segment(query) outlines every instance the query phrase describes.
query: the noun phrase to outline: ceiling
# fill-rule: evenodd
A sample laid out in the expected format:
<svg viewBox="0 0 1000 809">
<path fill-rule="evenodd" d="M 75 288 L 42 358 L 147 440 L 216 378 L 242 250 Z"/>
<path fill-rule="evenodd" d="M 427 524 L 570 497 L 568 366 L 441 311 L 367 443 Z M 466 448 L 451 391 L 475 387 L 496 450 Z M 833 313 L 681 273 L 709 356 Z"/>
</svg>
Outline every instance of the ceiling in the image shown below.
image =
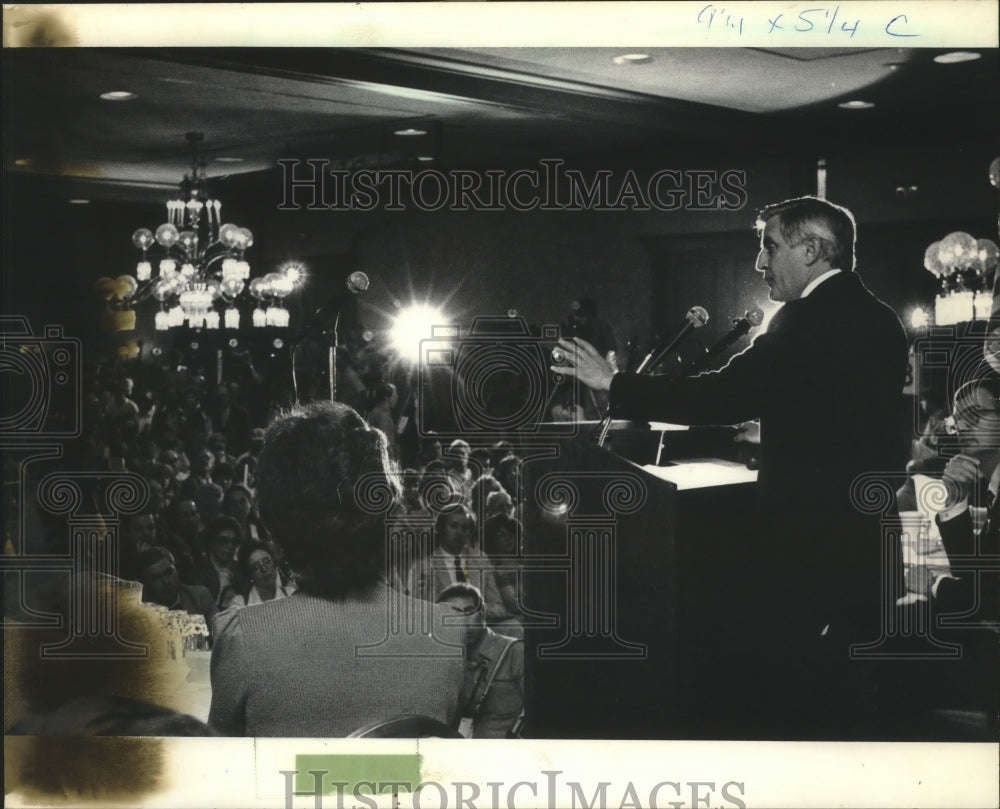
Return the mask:
<svg viewBox="0 0 1000 809">
<path fill-rule="evenodd" d="M 157 199 L 176 185 L 191 162 L 185 132 L 204 132 L 203 152 L 209 178 L 269 171 L 283 158 L 323 158 L 337 167 L 394 166 L 432 157 L 420 165 L 485 167 L 556 157 L 661 155 L 668 149 L 699 155 L 738 147 L 769 154 L 848 138 L 895 145 L 949 147 L 973 139 L 999 138 L 1000 63 L 997 50 L 978 51 L 982 58 L 957 64 L 936 64 L 934 49 L 796 49 L 684 48 L 642 49 L 649 59 L 639 63 L 615 64 L 628 48 L 328 49 L 110 49 L 62 48 L 54 49 L 3 49 L 5 169 L 49 177 L 69 194 L 96 199 Z M 851 98 L 874 102 L 872 109 L 844 110 L 836 105 Z M 101 92 L 128 90 L 137 95 L 130 101 L 104 101 Z M 427 133 L 410 137 L 393 134 L 403 128 Z"/>
</svg>

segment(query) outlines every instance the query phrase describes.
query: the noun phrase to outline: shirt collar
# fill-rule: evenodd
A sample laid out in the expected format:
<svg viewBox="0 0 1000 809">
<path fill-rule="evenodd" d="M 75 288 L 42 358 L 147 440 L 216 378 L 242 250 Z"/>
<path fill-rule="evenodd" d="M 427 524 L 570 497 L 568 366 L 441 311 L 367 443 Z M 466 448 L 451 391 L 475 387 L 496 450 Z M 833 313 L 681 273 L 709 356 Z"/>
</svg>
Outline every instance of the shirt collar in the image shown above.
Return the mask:
<svg viewBox="0 0 1000 809">
<path fill-rule="evenodd" d="M 828 279 L 842 272 L 840 269 L 831 269 L 815 279 L 808 284 L 800 295 L 800 299 L 804 299 L 821 284 Z"/>
</svg>

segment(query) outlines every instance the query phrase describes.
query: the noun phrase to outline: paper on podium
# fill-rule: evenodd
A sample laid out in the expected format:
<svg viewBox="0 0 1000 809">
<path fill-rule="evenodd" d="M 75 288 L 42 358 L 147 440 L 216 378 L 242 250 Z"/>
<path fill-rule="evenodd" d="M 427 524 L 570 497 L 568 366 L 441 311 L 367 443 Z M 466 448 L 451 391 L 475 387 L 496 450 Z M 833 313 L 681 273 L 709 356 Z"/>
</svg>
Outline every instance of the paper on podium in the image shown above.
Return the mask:
<svg viewBox="0 0 1000 809">
<path fill-rule="evenodd" d="M 757 478 L 757 471 L 748 469 L 743 463 L 711 458 L 699 458 L 680 461 L 673 465 L 664 467 L 644 464 L 643 469 L 658 478 L 672 482 L 681 490 L 755 482 Z"/>
</svg>

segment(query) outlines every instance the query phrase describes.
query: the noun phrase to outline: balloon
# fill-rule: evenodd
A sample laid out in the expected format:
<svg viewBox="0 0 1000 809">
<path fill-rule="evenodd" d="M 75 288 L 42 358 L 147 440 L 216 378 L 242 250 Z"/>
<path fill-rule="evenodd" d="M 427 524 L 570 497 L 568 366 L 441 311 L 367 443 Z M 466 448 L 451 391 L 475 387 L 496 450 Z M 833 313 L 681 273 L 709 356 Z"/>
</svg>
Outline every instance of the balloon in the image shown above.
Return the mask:
<svg viewBox="0 0 1000 809">
<path fill-rule="evenodd" d="M 991 163 L 989 169 L 989 178 L 991 185 L 1000 189 L 1000 157 L 995 157 Z"/>
<path fill-rule="evenodd" d="M 153 233 L 149 229 L 141 228 L 135 231 L 132 236 L 132 243 L 138 248 L 145 251 L 148 247 L 152 245 L 154 241 Z"/>
<path fill-rule="evenodd" d="M 264 285 L 264 279 L 259 277 L 254 279 L 249 283 L 248 290 L 251 295 L 258 300 L 262 298 L 264 293 L 263 294 L 262 288 Z"/>
<path fill-rule="evenodd" d="M 239 228 L 238 246 L 242 249 L 246 249 L 253 245 L 253 233 L 247 228 Z"/>
</svg>

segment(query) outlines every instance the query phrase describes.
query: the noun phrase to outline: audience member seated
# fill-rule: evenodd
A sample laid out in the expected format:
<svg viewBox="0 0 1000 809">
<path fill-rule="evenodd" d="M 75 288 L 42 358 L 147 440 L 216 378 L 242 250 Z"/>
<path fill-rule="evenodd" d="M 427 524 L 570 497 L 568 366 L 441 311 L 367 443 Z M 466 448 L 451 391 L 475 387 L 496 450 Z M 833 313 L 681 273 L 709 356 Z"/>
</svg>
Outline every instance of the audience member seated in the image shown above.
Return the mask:
<svg viewBox="0 0 1000 809">
<path fill-rule="evenodd" d="M 211 473 L 212 482 L 226 492 L 235 481 L 235 463 L 231 463 L 227 461 L 217 461 Z"/>
<path fill-rule="evenodd" d="M 205 545 L 206 551 L 197 562 L 195 572 L 195 581 L 208 589 L 220 609 L 227 608 L 235 596 L 247 588 L 235 562 L 235 553 L 239 543 L 239 529 L 236 521 L 229 517 L 219 517 L 209 525 L 205 533 Z"/>
<path fill-rule="evenodd" d="M 516 508 L 510 495 L 506 491 L 502 490 L 490 493 L 487 497 L 484 510 L 484 519 L 489 519 L 494 516 L 498 515 L 502 515 L 513 518 L 516 512 Z"/>
<path fill-rule="evenodd" d="M 243 578 L 249 585 L 249 591 L 235 595 L 230 605 L 236 607 L 248 606 L 286 597 L 295 592 L 297 588 L 293 579 L 282 572 L 277 564 L 272 549 L 265 542 L 253 541 L 241 545 L 237 553 L 238 567 Z"/>
<path fill-rule="evenodd" d="M 191 472 L 189 477 L 183 481 L 180 487 L 180 496 L 193 499 L 199 487 L 212 483 L 211 473 L 216 461 L 214 453 L 206 446 L 197 447 L 191 454 Z"/>
<path fill-rule="evenodd" d="M 510 496 L 516 508 L 520 498 L 520 469 L 522 462 L 521 458 L 515 455 L 511 454 L 505 457 L 496 467 L 496 476 L 503 488 Z"/>
<path fill-rule="evenodd" d="M 472 450 L 470 454 L 469 464 L 473 474 L 476 479 L 486 476 L 491 476 L 493 472 L 492 458 L 490 450 L 484 447 L 479 447 Z"/>
<path fill-rule="evenodd" d="M 934 601 L 940 611 L 975 611 L 978 620 L 991 623 L 1000 629 L 998 603 L 1000 584 L 996 568 L 1000 545 L 1000 513 L 996 496 L 1000 481 L 1000 377 L 992 376 L 964 384 L 956 393 L 951 419 L 957 434 L 960 452 L 947 461 L 942 477 L 947 493 L 945 507 L 936 517 L 948 559 L 993 556 L 993 569 L 987 573 L 956 564 L 951 575 L 939 578 L 933 586 Z M 983 481 L 988 485 L 985 496 L 980 492 Z"/>
<path fill-rule="evenodd" d="M 134 514 L 122 516 L 120 522 L 120 546 L 119 561 L 120 575 L 124 578 L 136 580 L 139 572 L 137 565 L 139 554 L 156 545 L 158 540 L 158 532 L 157 525 L 154 515 L 148 511 Z"/>
<path fill-rule="evenodd" d="M 203 522 L 208 523 L 223 515 L 224 491 L 222 487 L 214 483 L 208 483 L 198 487 L 194 493 L 193 498 Z"/>
<path fill-rule="evenodd" d="M 473 481 L 473 476 L 469 468 L 470 446 L 466 441 L 457 438 L 449 446 L 444 458 L 448 475 L 454 488 L 468 501 Z"/>
<path fill-rule="evenodd" d="M 214 432 L 209 437 L 206 443 L 208 447 L 215 456 L 215 465 L 228 464 L 234 468 L 236 458 L 227 451 L 228 442 L 226 436 L 220 432 Z"/>
<path fill-rule="evenodd" d="M 208 412 L 211 420 L 213 430 L 223 439 L 222 451 L 224 455 L 227 446 L 240 449 L 244 446 L 251 423 L 247 410 L 233 401 L 228 384 L 222 383 L 216 387 L 214 399 Z M 230 458 L 223 458 L 217 450 L 220 460 L 233 460 Z"/>
<path fill-rule="evenodd" d="M 267 534 L 260 522 L 254 508 L 254 496 L 249 488 L 241 484 L 234 484 L 227 489 L 223 503 L 223 511 L 225 515 L 233 518 L 238 524 L 240 532 L 240 540 L 241 544 L 264 541 L 268 539 Z"/>
<path fill-rule="evenodd" d="M 368 392 L 369 407 L 366 416 L 367 421 L 371 426 L 381 430 L 386 436 L 390 458 L 395 461 L 399 461 L 399 451 L 396 433 L 396 423 L 393 417 L 393 408 L 397 405 L 398 397 L 396 387 L 390 383 L 383 382 L 378 384 Z"/>
<path fill-rule="evenodd" d="M 252 490 L 256 488 L 257 469 L 260 453 L 262 449 L 265 432 L 263 428 L 255 428 L 250 431 L 247 451 L 238 457 L 235 466 L 235 480 Z"/>
<path fill-rule="evenodd" d="M 485 509 L 488 496 L 494 493 L 503 491 L 501 484 L 492 475 L 484 475 L 477 478 L 472 486 L 470 496 L 470 505 L 473 513 L 477 520 L 482 521 L 485 519 Z"/>
<path fill-rule="evenodd" d="M 167 509 L 164 523 L 160 532 L 160 544 L 173 552 L 183 580 L 193 580 L 193 568 L 203 550 L 202 541 L 204 526 L 194 501 L 190 499 L 177 499 Z"/>
<path fill-rule="evenodd" d="M 463 735 L 474 738 L 506 738 L 511 736 L 524 708 L 524 650 L 522 641 L 495 632 L 486 625 L 482 595 L 477 588 L 467 583 L 457 583 L 445 589 L 440 595 L 438 601 L 449 606 L 460 615 L 465 634 L 466 656 L 465 684 L 461 709 Z"/>
<path fill-rule="evenodd" d="M 328 400 L 297 407 L 270 424 L 260 462 L 258 486 L 260 513 L 269 531 L 285 548 L 290 566 L 301 574 L 295 595 L 219 615 L 212 659 L 212 703 L 208 723 L 225 735 L 341 737 L 377 719 L 402 714 L 420 714 L 448 723 L 455 722 L 463 677 L 461 638 L 443 627 L 441 607 L 425 607 L 388 587 L 385 578 L 386 514 L 401 491 L 389 459 L 384 434 L 370 428 L 352 408 Z M 363 651 L 385 644 L 391 615 L 423 615 L 437 636 L 420 631 L 391 635 L 393 657 Z M 374 484 L 381 499 L 377 509 L 370 498 Z"/>
<path fill-rule="evenodd" d="M 445 589 L 456 583 L 473 583 L 484 595 L 487 621 L 499 623 L 517 618 L 516 613 L 512 614 L 505 605 L 494 569 L 488 557 L 479 550 L 476 532 L 476 519 L 465 504 L 453 504 L 439 512 L 435 521 L 434 532 L 435 547 L 429 556 L 417 559 L 410 571 L 407 591 L 415 598 L 434 603 Z"/>
<path fill-rule="evenodd" d="M 521 611 L 520 588 L 520 561 L 521 527 L 519 521 L 506 514 L 496 514 L 487 519 L 483 528 L 483 540 L 484 550 L 493 567 L 503 607 L 508 616 L 488 622 L 490 626 L 501 633 L 516 637 L 523 637 L 523 615 Z"/>
<path fill-rule="evenodd" d="M 142 600 L 147 603 L 157 604 L 171 609 L 204 616 L 207 628 L 211 629 L 213 619 L 218 609 L 209 591 L 204 586 L 183 584 L 180 580 L 173 556 L 166 548 L 153 547 L 141 552 L 137 559 L 138 579 L 143 586 Z"/>
</svg>

